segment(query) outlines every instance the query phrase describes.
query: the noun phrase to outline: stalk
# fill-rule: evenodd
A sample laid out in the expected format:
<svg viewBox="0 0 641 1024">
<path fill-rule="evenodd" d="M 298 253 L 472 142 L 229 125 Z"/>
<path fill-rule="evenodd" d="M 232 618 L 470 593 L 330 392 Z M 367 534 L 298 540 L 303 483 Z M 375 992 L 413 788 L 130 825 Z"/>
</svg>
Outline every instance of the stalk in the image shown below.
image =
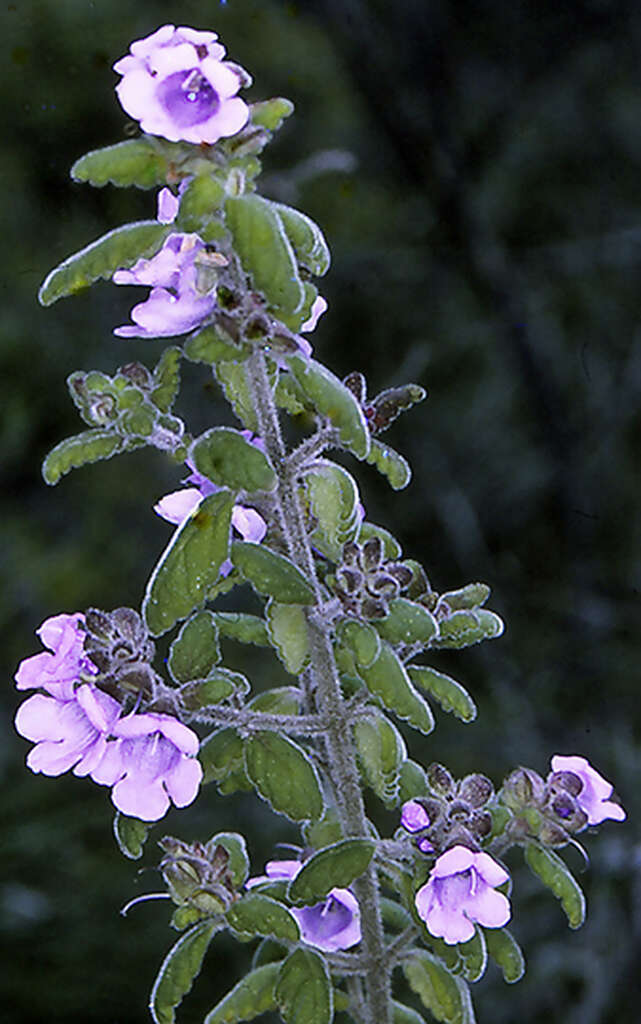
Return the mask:
<svg viewBox="0 0 641 1024">
<path fill-rule="evenodd" d="M 346 702 L 341 691 L 329 628 L 320 614 L 323 598 L 298 496 L 298 482 L 288 465 L 278 414 L 267 375 L 264 353 L 257 352 L 247 362 L 247 371 L 261 436 L 279 479 L 276 500 L 280 524 L 290 557 L 305 574 L 314 588 L 316 605 L 309 608 L 307 613 L 310 647 L 310 676 L 313 683 L 313 697 L 317 712 L 325 723 L 325 739 L 329 765 L 328 773 L 342 828 L 346 837 L 371 838 L 363 800 Z M 363 1005 L 351 1007 L 363 1024 L 392 1024 L 391 989 L 391 965 L 385 946 L 380 907 L 378 877 L 373 862 L 365 873 L 353 885 L 361 910 L 362 942 L 367 969 L 364 975 L 365 991 Z"/>
</svg>

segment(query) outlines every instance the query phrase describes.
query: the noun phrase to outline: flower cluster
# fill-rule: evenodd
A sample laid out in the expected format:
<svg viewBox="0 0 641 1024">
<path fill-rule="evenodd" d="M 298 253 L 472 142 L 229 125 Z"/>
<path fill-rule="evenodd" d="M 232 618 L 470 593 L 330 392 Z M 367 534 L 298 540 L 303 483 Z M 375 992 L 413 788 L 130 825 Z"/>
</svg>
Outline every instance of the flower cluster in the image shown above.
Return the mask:
<svg viewBox="0 0 641 1024">
<path fill-rule="evenodd" d="M 350 890 L 341 888 L 332 888 L 324 901 L 312 906 L 299 908 L 293 907 L 290 911 L 298 923 L 302 940 L 308 944 L 326 952 L 349 949 L 361 941 L 360 908 L 358 902 Z M 265 867 L 265 875 L 249 878 L 245 887 L 250 888 L 265 882 L 294 879 L 303 867 L 303 863 L 296 860 L 269 861 Z"/>
<path fill-rule="evenodd" d="M 424 854 L 438 854 L 455 845 L 461 844 L 478 851 L 482 839 L 490 833 L 493 819 L 487 805 L 495 793 L 490 779 L 478 773 L 471 774 L 456 782 L 444 766 L 434 762 L 428 769 L 430 795 L 405 802 L 402 809 L 401 825 L 414 836 L 417 849 Z"/>
<path fill-rule="evenodd" d="M 224 60 L 225 49 L 217 40 L 217 33 L 166 24 L 149 36 L 131 43 L 129 54 L 114 63 L 114 70 L 123 77 L 116 88 L 121 105 L 130 116 L 139 121 L 143 131 L 174 141 L 212 144 L 241 130 L 249 119 L 249 107 L 236 95 L 240 88 L 251 84 L 251 78 L 240 66 Z"/>
<path fill-rule="evenodd" d="M 46 620 L 37 632 L 48 650 L 22 661 L 15 676 L 18 689 L 41 689 L 47 692 L 30 696 L 18 710 L 15 722 L 18 733 L 36 744 L 27 757 L 27 765 L 33 771 L 56 777 L 71 769 L 78 776 L 89 775 L 95 782 L 112 787 L 112 801 L 122 813 L 148 821 L 158 820 L 167 812 L 170 801 L 182 808 L 195 799 L 202 777 L 202 769 L 195 757 L 199 746 L 196 734 L 170 715 L 151 713 L 121 715 L 121 704 L 91 682 L 99 672 L 84 651 L 84 615 L 77 613 L 59 615 Z"/>
</svg>

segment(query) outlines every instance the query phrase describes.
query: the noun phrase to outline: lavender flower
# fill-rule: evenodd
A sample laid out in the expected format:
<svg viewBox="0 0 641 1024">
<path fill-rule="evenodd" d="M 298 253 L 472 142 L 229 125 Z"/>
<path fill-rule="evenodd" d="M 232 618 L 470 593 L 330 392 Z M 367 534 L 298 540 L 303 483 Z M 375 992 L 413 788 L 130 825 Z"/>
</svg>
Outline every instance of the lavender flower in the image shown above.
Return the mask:
<svg viewBox="0 0 641 1024">
<path fill-rule="evenodd" d="M 485 852 L 476 853 L 459 844 L 440 856 L 435 863 L 428 880 L 416 893 L 415 902 L 418 913 L 425 923 L 427 930 L 436 937 L 442 937 L 447 944 L 469 941 L 475 933 L 474 922 L 490 928 L 501 927 L 507 923 L 511 914 L 509 900 L 494 888 L 508 880 L 509 874 Z"/>
<path fill-rule="evenodd" d="M 410 800 L 405 803 L 402 808 L 401 819 L 401 825 L 408 831 L 412 833 L 420 831 L 430 825 L 430 819 L 428 813 L 420 802 L 416 800 Z"/>
<path fill-rule="evenodd" d="M 199 746 L 198 738 L 193 731 L 169 715 L 150 713 L 128 715 L 114 724 L 111 731 L 114 739 L 108 743 L 100 762 L 92 772 L 92 778 L 98 783 L 112 786 L 112 801 L 122 813 L 147 821 L 159 820 L 167 811 L 171 801 L 180 808 L 191 803 L 196 797 L 203 774 L 201 765 L 195 757 Z"/>
<path fill-rule="evenodd" d="M 614 787 L 594 769 L 586 759 L 580 756 L 572 756 L 554 755 L 551 760 L 552 773 L 547 781 L 566 783 L 560 788 L 568 788 L 581 809 L 587 816 L 589 825 L 596 825 L 607 819 L 622 821 L 626 819 L 626 813 L 622 806 L 615 802 L 609 800 Z"/>
<path fill-rule="evenodd" d="M 312 305 L 309 318 L 300 326 L 300 331 L 305 332 L 310 332 L 314 330 L 321 315 L 325 313 L 328 307 L 327 301 L 321 296 L 317 296 L 317 297 Z"/>
<path fill-rule="evenodd" d="M 309 907 L 289 908 L 298 923 L 302 940 L 312 946 L 326 952 L 349 949 L 361 940 L 360 910 L 358 902 L 349 889 L 332 888 L 324 901 Z M 245 887 L 250 888 L 264 882 L 282 879 L 291 880 L 299 873 L 303 866 L 303 862 L 292 860 L 267 862 L 265 869 L 266 875 L 248 879 Z"/>
<path fill-rule="evenodd" d="M 20 664 L 14 678 L 18 689 L 30 689 L 43 688 L 52 696 L 62 700 L 69 700 L 73 698 L 75 684 L 84 676 L 97 674 L 98 670 L 85 653 L 83 647 L 85 635 L 84 626 L 84 617 L 81 613 L 67 614 L 63 613 L 45 620 L 36 632 L 50 652 L 42 652 L 23 660 Z"/>
<path fill-rule="evenodd" d="M 150 338 L 174 336 L 186 333 L 199 325 L 216 308 L 214 295 L 201 293 L 198 288 L 198 268 L 196 264 L 197 255 L 204 247 L 204 242 L 195 234 L 173 233 L 168 236 L 159 252 L 151 259 L 139 259 L 130 270 L 117 270 L 112 277 L 113 283 L 151 286 L 151 291 L 147 299 L 133 308 L 130 315 L 135 324 L 115 328 L 114 334 L 124 337 L 145 337 Z M 165 197 L 159 204 L 159 212 L 169 217 L 171 202 Z"/>
<path fill-rule="evenodd" d="M 167 24 L 149 36 L 131 43 L 130 53 L 114 64 L 114 70 L 123 77 L 116 89 L 121 105 L 129 115 L 139 121 L 143 131 L 174 141 L 213 144 L 222 137 L 232 136 L 242 129 L 249 117 L 249 108 L 236 94 L 241 87 L 251 84 L 251 78 L 237 65 L 224 61 L 225 49 L 218 42 L 216 33 Z"/>
</svg>

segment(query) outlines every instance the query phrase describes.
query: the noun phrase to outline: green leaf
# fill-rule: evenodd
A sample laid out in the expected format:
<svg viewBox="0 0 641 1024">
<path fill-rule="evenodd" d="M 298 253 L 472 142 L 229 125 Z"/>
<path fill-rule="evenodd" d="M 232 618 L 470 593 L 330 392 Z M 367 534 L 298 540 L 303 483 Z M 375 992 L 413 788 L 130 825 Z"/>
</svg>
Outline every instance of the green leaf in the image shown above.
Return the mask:
<svg viewBox="0 0 641 1024">
<path fill-rule="evenodd" d="M 116 812 L 113 824 L 113 831 L 120 850 L 127 859 L 137 860 L 141 858 L 144 845 L 150 829 L 150 824 L 143 822 L 138 819 L 124 815 L 120 812 Z"/>
<path fill-rule="evenodd" d="M 425 771 L 421 765 L 411 759 L 407 759 L 402 765 L 400 771 L 399 800 L 400 804 L 417 797 L 426 795 L 429 790 L 429 785 L 427 775 Z"/>
<path fill-rule="evenodd" d="M 359 458 L 365 458 L 369 452 L 370 440 L 369 432 L 364 415 L 358 402 L 350 390 L 322 364 L 301 355 L 293 355 L 286 358 L 287 365 L 304 393 L 321 417 L 326 417 L 337 428 L 342 444 Z"/>
<path fill-rule="evenodd" d="M 231 544 L 231 559 L 234 565 L 252 585 L 259 594 L 273 597 L 276 601 L 286 604 L 313 604 L 315 599 L 313 590 L 303 574 L 292 562 L 263 545 L 249 542 L 236 541 Z"/>
<path fill-rule="evenodd" d="M 288 947 L 269 938 L 265 938 L 259 944 L 256 949 L 252 958 L 252 967 L 256 967 L 277 962 L 280 965 L 289 952 Z"/>
<path fill-rule="evenodd" d="M 308 949 L 301 948 L 294 951 L 281 966 L 276 988 L 276 998 L 281 1015 L 286 1024 L 331 1024 L 333 1017 L 333 991 L 327 966 L 323 957 Z"/>
<path fill-rule="evenodd" d="M 379 798 L 387 805 L 395 805 L 398 799 L 400 776 L 400 769 L 407 756 L 406 745 L 399 731 L 382 713 L 368 709 L 368 713 L 357 720 L 354 727 L 354 735 L 359 764 L 363 777 Z"/>
<path fill-rule="evenodd" d="M 218 578 L 220 566 L 228 554 L 230 527 L 234 497 L 229 491 L 221 491 L 204 499 L 195 510 L 175 532 L 173 538 L 158 562 L 148 583 L 143 603 L 143 614 L 151 634 L 157 636 L 162 634 L 204 602 L 208 590 Z"/>
<path fill-rule="evenodd" d="M 171 644 L 167 663 L 170 673 L 176 682 L 181 683 L 204 678 L 208 675 L 214 665 L 220 661 L 220 651 L 218 641 L 218 633 L 213 614 L 208 611 L 200 611 L 191 617 L 182 627 L 178 636 Z"/>
<path fill-rule="evenodd" d="M 382 918 L 385 926 L 395 932 L 399 932 L 403 931 L 412 924 L 412 918 L 405 908 L 395 901 L 387 897 L 381 897 L 380 901 Z"/>
<path fill-rule="evenodd" d="M 249 708 L 256 711 L 273 714 L 295 715 L 299 713 L 303 699 L 303 692 L 294 686 L 286 686 L 270 689 L 254 697 L 248 704 Z"/>
<path fill-rule="evenodd" d="M 427 646 L 438 633 L 440 627 L 433 615 L 421 605 L 403 598 L 397 598 L 390 602 L 388 615 L 376 622 L 376 628 L 382 637 L 392 644 L 420 644 Z"/>
<path fill-rule="evenodd" d="M 293 208 L 280 203 L 274 203 L 273 207 L 276 211 L 283 225 L 286 234 L 294 250 L 297 262 L 316 276 L 321 276 L 327 273 L 331 259 L 328 246 L 320 227 L 308 216 Z"/>
<path fill-rule="evenodd" d="M 379 656 L 381 648 L 381 640 L 379 634 L 373 626 L 355 619 L 347 619 L 341 621 L 337 629 L 337 636 L 341 644 L 347 646 L 353 655 L 357 665 L 367 668 L 371 666 Z"/>
<path fill-rule="evenodd" d="M 55 446 L 45 458 L 42 469 L 43 478 L 48 485 L 55 485 L 63 475 L 75 468 L 114 456 L 127 448 L 127 443 L 122 437 L 111 430 L 97 428 L 66 439 Z"/>
<path fill-rule="evenodd" d="M 70 257 L 49 273 L 42 285 L 37 297 L 43 306 L 48 306 L 63 297 L 77 293 L 99 279 L 110 279 L 116 270 L 130 268 L 138 259 L 152 256 L 159 250 L 170 231 L 170 227 L 154 221 L 141 221 L 122 226 L 113 230 Z"/>
<path fill-rule="evenodd" d="M 258 431 L 258 422 L 251 393 L 243 363 L 235 361 L 219 361 L 214 368 L 214 373 L 227 399 L 231 405 L 235 414 L 245 427 L 255 433 Z"/>
<path fill-rule="evenodd" d="M 206 845 L 213 852 L 217 846 L 221 846 L 227 851 L 229 858 L 227 870 L 230 874 L 235 887 L 240 888 L 245 882 L 249 874 L 249 858 L 245 839 L 241 834 L 234 832 L 220 832 L 213 835 Z"/>
<path fill-rule="evenodd" d="M 276 812 L 296 821 L 321 818 L 323 810 L 323 799 L 317 772 L 304 750 L 295 743 L 273 732 L 264 731 L 253 734 L 245 743 L 245 762 L 247 774 L 261 797 L 266 800 Z"/>
<path fill-rule="evenodd" d="M 267 606 L 266 613 L 270 638 L 275 649 L 286 670 L 293 675 L 299 675 L 309 660 L 309 644 L 308 629 L 304 611 L 302 605 L 281 604 L 271 600 Z"/>
<path fill-rule="evenodd" d="M 294 110 L 294 104 L 288 99 L 281 97 L 277 97 L 266 100 L 250 104 L 250 116 L 252 124 L 274 131 L 281 127 L 283 120 L 291 115 Z"/>
<path fill-rule="evenodd" d="M 257 491 L 271 491 L 276 487 L 277 477 L 266 455 L 257 447 L 246 440 L 241 433 L 231 428 L 217 427 L 207 431 L 198 438 L 192 446 L 191 455 L 198 471 L 216 484 L 236 490 Z"/>
<path fill-rule="evenodd" d="M 254 287 L 265 296 L 268 304 L 277 314 L 291 315 L 299 311 L 304 299 L 304 289 L 299 273 L 294 252 L 272 203 L 255 193 L 234 198 L 228 198 L 225 204 L 226 225 L 231 232 L 234 248 L 240 259 L 244 270 L 250 275 Z"/>
<path fill-rule="evenodd" d="M 336 809 L 332 806 L 327 806 L 321 819 L 317 821 L 305 823 L 302 828 L 305 843 L 313 849 L 319 849 L 337 842 L 343 838 L 343 834 Z"/>
<path fill-rule="evenodd" d="M 142 138 L 129 140 L 89 152 L 77 160 L 73 165 L 70 172 L 72 179 L 79 182 L 86 182 L 98 187 L 111 183 L 119 187 L 127 187 L 133 185 L 145 189 L 166 183 L 168 171 L 168 160 L 159 150 L 153 140 L 144 136 Z"/>
<path fill-rule="evenodd" d="M 343 545 L 348 541 L 355 540 L 360 526 L 359 503 L 359 491 L 351 475 L 342 467 L 334 463 L 318 460 L 305 477 L 305 488 L 310 511 L 317 523 L 311 537 L 313 545 L 334 561 L 340 563 Z"/>
<path fill-rule="evenodd" d="M 366 871 L 377 846 L 372 840 L 353 838 L 341 840 L 333 845 L 320 850 L 307 860 L 297 876 L 289 885 L 288 896 L 296 905 L 313 905 L 323 900 L 333 887 L 346 888 Z"/>
<path fill-rule="evenodd" d="M 213 178 L 209 173 L 195 175 L 184 191 L 181 197 L 178 215 L 174 226 L 174 230 L 200 233 L 205 225 L 214 217 L 222 213 L 225 192 L 221 183 Z"/>
<path fill-rule="evenodd" d="M 451 975 L 438 959 L 425 951 L 417 951 L 403 963 L 403 970 L 411 988 L 420 998 L 424 1005 L 433 1015 L 437 1021 L 447 1024 L 474 1024 L 475 1019 L 467 985 L 460 979 Z"/>
<path fill-rule="evenodd" d="M 389 560 L 397 560 L 401 557 L 402 551 L 401 545 L 390 532 L 383 528 L 370 522 L 364 521 L 361 525 L 358 540 L 361 544 L 372 537 L 379 537 L 383 545 L 385 558 Z"/>
<path fill-rule="evenodd" d="M 477 925 L 473 938 L 466 942 L 458 944 L 458 949 L 463 959 L 463 975 L 468 982 L 474 983 L 482 977 L 487 966 L 488 952 L 484 933 Z"/>
<path fill-rule="evenodd" d="M 477 710 L 475 703 L 464 687 L 452 678 L 430 667 L 424 666 L 410 666 L 408 670 L 410 677 L 414 683 L 431 694 L 437 700 L 444 711 L 453 713 L 456 717 L 465 722 L 471 722 L 476 718 Z"/>
<path fill-rule="evenodd" d="M 507 929 L 484 929 L 486 943 L 488 953 L 501 969 L 505 981 L 509 984 L 519 981 L 525 971 L 525 961 L 519 945 Z"/>
<path fill-rule="evenodd" d="M 213 705 L 233 695 L 243 696 L 250 692 L 251 687 L 249 682 L 243 674 L 221 667 L 212 669 L 207 678 L 197 685 L 197 698 L 201 707 Z"/>
<path fill-rule="evenodd" d="M 225 916 L 231 928 L 249 938 L 259 935 L 272 937 L 284 941 L 297 942 L 300 937 L 298 924 L 287 908 L 267 895 L 250 892 L 228 910 Z"/>
<path fill-rule="evenodd" d="M 462 610 L 453 612 L 451 616 L 439 622 L 439 635 L 434 641 L 433 646 L 439 648 L 449 648 L 458 649 L 478 643 L 486 639 L 498 638 L 504 632 L 504 623 L 497 614 L 485 609 L 476 610 Z"/>
<path fill-rule="evenodd" d="M 434 728 L 434 720 L 429 706 L 413 687 L 404 667 L 388 644 L 383 644 L 378 659 L 368 668 L 361 666 L 358 669 L 359 674 L 372 694 L 380 699 L 384 706 L 427 736 Z"/>
<path fill-rule="evenodd" d="M 551 850 L 546 849 L 530 841 L 525 847 L 525 858 L 528 865 L 532 870 L 560 901 L 568 920 L 569 926 L 573 929 L 579 928 L 585 920 L 585 898 L 581 889 L 561 858 Z"/>
<path fill-rule="evenodd" d="M 171 949 L 162 964 L 152 990 L 149 1007 L 155 1024 L 172 1024 L 175 1020 L 175 1009 L 181 1003 L 183 998 L 191 989 L 195 977 L 199 974 L 206 950 L 214 934 L 221 927 L 217 923 L 208 921 L 196 925 L 182 936 Z"/>
<path fill-rule="evenodd" d="M 258 967 L 248 973 L 207 1015 L 203 1024 L 236 1024 L 252 1020 L 261 1014 L 276 1009 L 275 986 L 280 970 L 280 963 L 270 963 Z"/>
<path fill-rule="evenodd" d="M 188 338 L 183 347 L 183 351 L 186 358 L 193 362 L 201 362 L 213 365 L 222 362 L 242 361 L 252 353 L 249 345 L 237 345 L 225 334 L 218 327 L 210 326 L 199 331 Z"/>
<path fill-rule="evenodd" d="M 198 757 L 204 770 L 203 784 L 215 781 L 220 792 L 225 795 L 240 790 L 252 790 L 252 785 L 245 772 L 243 751 L 244 742 L 233 728 L 224 728 L 213 733 L 201 743 Z"/>
<path fill-rule="evenodd" d="M 425 1024 L 424 1018 L 419 1015 L 416 1011 L 394 1000 L 392 1004 L 393 1016 L 393 1024 Z"/>
<path fill-rule="evenodd" d="M 154 385 L 150 397 L 153 404 L 163 412 L 169 412 L 179 391 L 180 381 L 180 363 L 182 356 L 181 348 L 171 347 L 165 350 L 154 371 Z"/>
<path fill-rule="evenodd" d="M 440 595 L 440 601 L 444 601 L 452 611 L 477 608 L 485 603 L 490 594 L 490 588 L 485 583 L 471 583 L 457 590 L 446 592 Z"/>
<path fill-rule="evenodd" d="M 270 646 L 270 639 L 265 621 L 258 616 L 237 612 L 213 612 L 214 620 L 221 636 L 230 638 L 244 644 L 252 644 L 266 647 Z"/>
<path fill-rule="evenodd" d="M 377 468 L 381 474 L 387 478 L 392 489 L 400 490 L 406 487 L 411 481 L 412 471 L 406 459 L 392 448 L 376 438 L 372 438 L 370 450 L 365 461 Z"/>
</svg>

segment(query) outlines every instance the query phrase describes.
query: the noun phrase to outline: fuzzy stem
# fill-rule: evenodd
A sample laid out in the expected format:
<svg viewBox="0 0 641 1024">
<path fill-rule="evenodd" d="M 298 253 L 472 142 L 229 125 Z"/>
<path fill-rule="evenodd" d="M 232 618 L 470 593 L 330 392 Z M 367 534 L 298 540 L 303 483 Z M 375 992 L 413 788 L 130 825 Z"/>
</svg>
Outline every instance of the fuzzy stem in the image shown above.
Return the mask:
<svg viewBox="0 0 641 1024">
<path fill-rule="evenodd" d="M 342 828 L 346 837 L 372 838 L 365 810 L 353 743 L 348 703 L 342 695 L 331 639 L 331 627 L 312 607 L 307 614 L 310 646 L 310 675 L 313 680 L 316 709 L 326 724 L 325 738 L 331 783 Z M 256 352 L 246 365 L 260 433 L 279 478 L 277 496 L 280 524 L 290 557 L 306 575 L 314 590 L 317 607 L 323 604 L 324 597 L 317 575 L 299 498 L 296 471 L 287 461 L 277 412 L 267 374 L 264 354 Z M 378 876 L 374 864 L 353 884 L 361 910 L 363 958 L 366 963 L 364 1008 L 355 1006 L 351 1009 L 363 1024 L 391 1024 L 391 964 L 386 952 L 380 908 Z"/>
</svg>

